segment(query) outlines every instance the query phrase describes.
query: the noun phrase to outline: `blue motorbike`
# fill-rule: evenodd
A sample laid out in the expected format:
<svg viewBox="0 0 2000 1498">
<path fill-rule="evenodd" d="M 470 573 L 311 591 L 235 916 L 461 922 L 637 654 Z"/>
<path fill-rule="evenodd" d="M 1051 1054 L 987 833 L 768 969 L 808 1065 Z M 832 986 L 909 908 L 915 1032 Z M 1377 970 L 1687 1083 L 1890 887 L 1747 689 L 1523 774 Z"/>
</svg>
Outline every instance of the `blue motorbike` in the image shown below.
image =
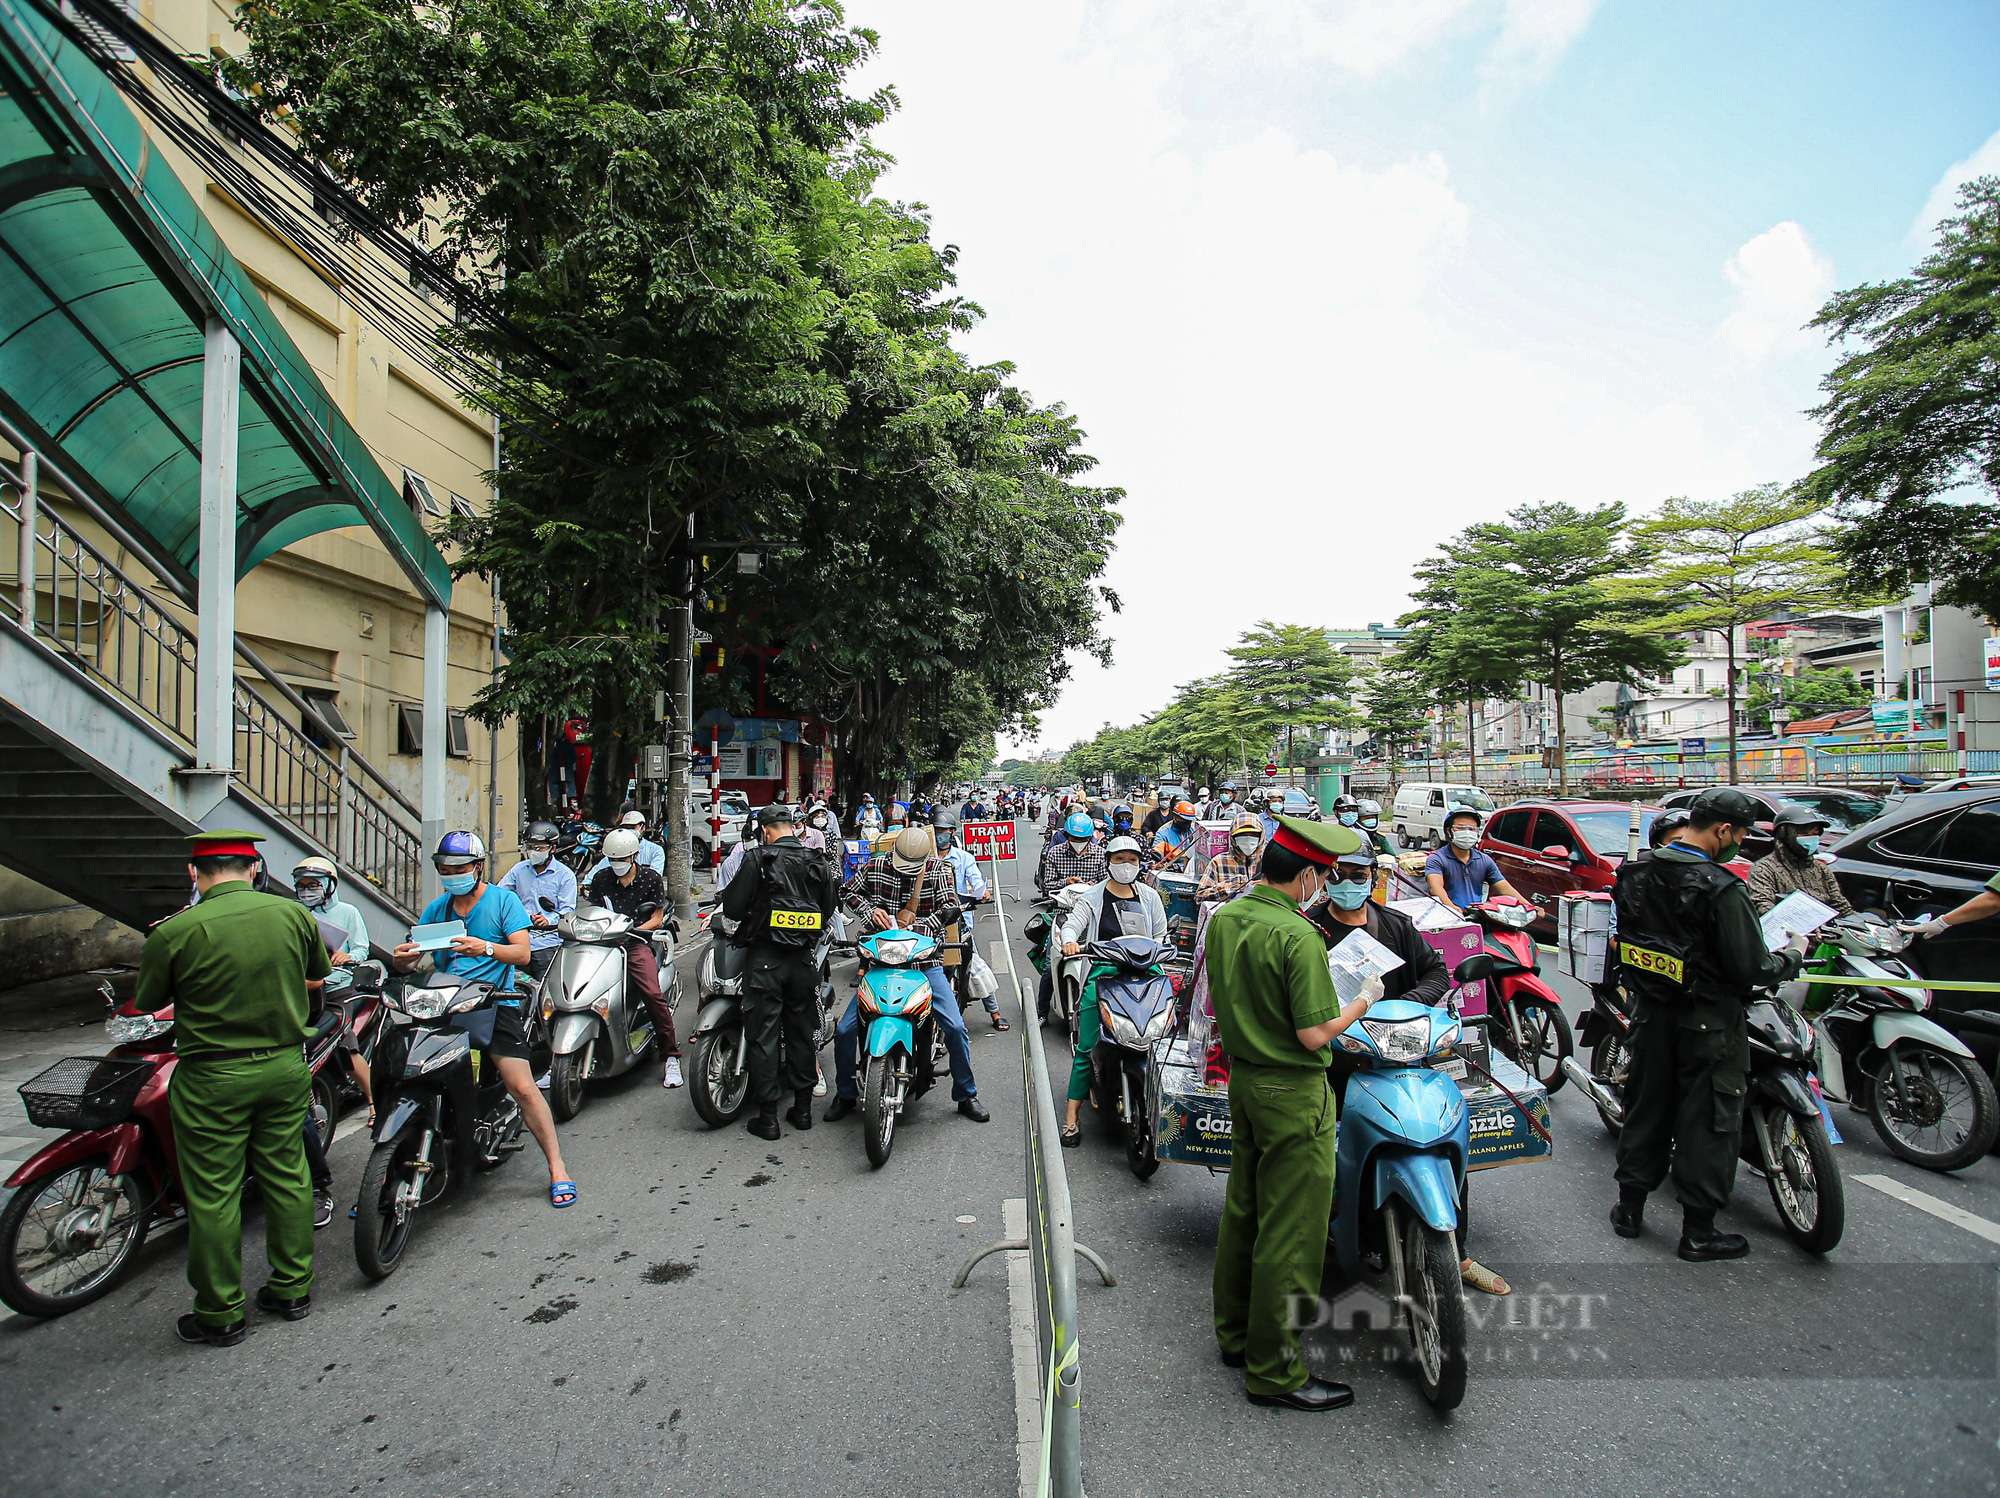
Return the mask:
<svg viewBox="0 0 2000 1498">
<path fill-rule="evenodd" d="M 932 938 L 910 930 L 891 928 L 860 940 L 865 965 L 858 991 L 859 1012 L 865 1026 L 859 1050 L 865 1145 L 871 1164 L 878 1169 L 890 1158 L 897 1118 L 908 1104 L 928 1091 L 939 1071 L 941 1045 L 932 1011 L 933 994 L 924 970 L 937 960 L 938 944 Z"/>
<path fill-rule="evenodd" d="M 1440 1410 L 1456 1408 L 1467 1384 L 1466 1323 L 1458 1245 L 1469 1151 L 1469 1117 L 1463 1097 L 1453 1078 L 1425 1063 L 1448 1055 L 1461 1036 L 1460 1021 L 1446 1010 L 1401 999 L 1382 1001 L 1335 1039 L 1339 1048 L 1359 1062 L 1347 1084 L 1337 1132 L 1337 1196 L 1329 1234 L 1341 1272 L 1350 1279 L 1388 1267 L 1398 1311 L 1410 1337 L 1418 1379 L 1425 1397 Z"/>
</svg>

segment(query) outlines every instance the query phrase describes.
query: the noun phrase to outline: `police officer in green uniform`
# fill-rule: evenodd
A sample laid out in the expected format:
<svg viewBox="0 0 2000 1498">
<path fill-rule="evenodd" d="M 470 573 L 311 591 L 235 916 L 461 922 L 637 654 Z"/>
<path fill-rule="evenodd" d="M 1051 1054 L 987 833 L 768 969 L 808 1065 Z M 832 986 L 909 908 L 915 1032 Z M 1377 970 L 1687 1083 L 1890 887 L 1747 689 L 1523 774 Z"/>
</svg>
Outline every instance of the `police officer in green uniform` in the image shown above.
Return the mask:
<svg viewBox="0 0 2000 1498">
<path fill-rule="evenodd" d="M 188 870 L 199 896 L 197 903 L 159 923 L 144 941 L 135 1002 L 143 1010 L 175 1005 L 177 1064 L 170 1086 L 170 1107 L 188 1221 L 187 1274 L 195 1293 L 193 1312 L 180 1317 L 177 1330 L 184 1341 L 231 1347 L 245 1338 L 240 1202 L 246 1169 L 255 1174 L 263 1200 L 269 1280 L 257 1293 L 258 1308 L 291 1321 L 309 1316 L 313 1275 L 314 1205 L 300 1127 L 311 1085 L 302 1049 L 320 983 L 332 968 L 314 917 L 298 903 L 251 888 L 259 834 L 218 830 L 193 837 Z"/>
<path fill-rule="evenodd" d="M 1610 1219 L 1622 1238 L 1640 1235 L 1646 1198 L 1671 1172 L 1684 1215 L 1678 1257 L 1691 1262 L 1736 1259 L 1748 1253 L 1743 1235 L 1716 1231 L 1715 1215 L 1730 1199 L 1741 1142 L 1742 1112 L 1750 1057 L 1745 1015 L 1756 989 L 1789 980 L 1798 973 L 1809 938 L 1798 934 L 1779 952 L 1768 952 L 1746 884 L 1726 867 L 1759 814 L 1758 805 L 1742 792 L 1726 787 L 1705 791 L 1692 802 L 1687 829 L 1647 858 L 1625 864 L 1615 882 L 1617 956 L 1626 988 L 1638 1000 L 1615 1173 L 1620 1195 Z"/>
<path fill-rule="evenodd" d="M 1325 887 L 1337 857 L 1363 847 L 1356 830 L 1281 816 L 1263 852 L 1259 883 L 1215 913 L 1206 931 L 1205 962 L 1221 1044 L 1231 1058 L 1229 1093 L 1233 1133 L 1232 1163 L 1217 1244 L 1213 1286 L 1217 1337 L 1223 1363 L 1245 1369 L 1246 1396 L 1254 1403 L 1323 1412 L 1352 1403 L 1351 1388 L 1311 1377 L 1301 1357 L 1300 1330 L 1318 1301 L 1335 1181 L 1335 1098 L 1327 1080 L 1332 1038 L 1361 1017 L 1381 991 L 1379 979 L 1343 1009 L 1329 973 L 1325 941 L 1298 909 Z"/>
</svg>

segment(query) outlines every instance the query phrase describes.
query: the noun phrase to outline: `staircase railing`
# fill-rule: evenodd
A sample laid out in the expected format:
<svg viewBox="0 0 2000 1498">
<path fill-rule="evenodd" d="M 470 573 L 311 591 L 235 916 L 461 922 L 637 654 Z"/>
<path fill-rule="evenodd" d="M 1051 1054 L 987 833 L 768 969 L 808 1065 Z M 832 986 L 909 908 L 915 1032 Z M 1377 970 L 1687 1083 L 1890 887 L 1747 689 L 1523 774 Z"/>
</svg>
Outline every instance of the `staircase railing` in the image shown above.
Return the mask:
<svg viewBox="0 0 2000 1498">
<path fill-rule="evenodd" d="M 132 577 L 59 513 L 28 501 L 20 467 L 0 460 L 0 565 L 14 564 L 4 608 L 24 631 L 131 705 L 192 752 L 198 637 L 183 608 L 170 607 Z M 305 699 L 238 640 L 237 651 L 261 680 L 235 675 L 235 778 L 255 799 L 407 911 L 420 908 L 422 839 L 420 811 L 362 756 L 345 747 L 330 752 L 311 739 L 302 724 L 319 722 L 327 738 L 336 739 Z M 74 487 L 41 460 L 37 482 Z"/>
</svg>

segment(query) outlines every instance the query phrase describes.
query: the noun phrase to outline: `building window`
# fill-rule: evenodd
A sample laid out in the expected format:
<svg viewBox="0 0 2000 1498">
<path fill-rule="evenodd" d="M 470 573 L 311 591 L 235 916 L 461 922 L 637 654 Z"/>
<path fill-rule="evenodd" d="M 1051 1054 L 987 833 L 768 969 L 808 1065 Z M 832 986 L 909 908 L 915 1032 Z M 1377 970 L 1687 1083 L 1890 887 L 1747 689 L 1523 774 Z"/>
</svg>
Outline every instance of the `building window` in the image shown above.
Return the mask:
<svg viewBox="0 0 2000 1498">
<path fill-rule="evenodd" d="M 1694 672 L 1694 687 L 1698 692 L 1706 689 L 1706 671 L 1702 668 L 1696 668 Z"/>
<path fill-rule="evenodd" d="M 404 496 L 414 514 L 443 518 L 447 512 L 443 503 L 439 500 L 429 484 L 422 476 L 406 468 L 404 472 Z"/>
<path fill-rule="evenodd" d="M 302 730 L 308 739 L 322 749 L 335 750 L 345 741 L 352 741 L 357 735 L 340 710 L 335 691 L 303 689 L 301 694 L 310 711 L 302 715 Z"/>
<path fill-rule="evenodd" d="M 470 758 L 468 722 L 466 713 L 461 710 L 449 710 L 447 716 L 446 752 L 451 757 Z"/>
<path fill-rule="evenodd" d="M 449 506 L 454 513 L 461 517 L 470 519 L 477 517 L 473 506 L 469 500 L 452 491 L 448 496 Z"/>
</svg>

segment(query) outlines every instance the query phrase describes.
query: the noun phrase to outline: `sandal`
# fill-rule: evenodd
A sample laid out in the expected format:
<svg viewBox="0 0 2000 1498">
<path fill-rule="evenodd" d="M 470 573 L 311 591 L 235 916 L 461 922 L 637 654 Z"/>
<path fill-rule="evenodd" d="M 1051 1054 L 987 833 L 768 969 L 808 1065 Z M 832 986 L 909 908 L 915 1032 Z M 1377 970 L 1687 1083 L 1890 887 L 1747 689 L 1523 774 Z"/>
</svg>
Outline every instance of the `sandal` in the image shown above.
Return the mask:
<svg viewBox="0 0 2000 1498">
<path fill-rule="evenodd" d="M 1063 1148 L 1075 1148 L 1080 1147 L 1081 1137 L 1081 1129 L 1079 1125 L 1071 1124 L 1063 1124 L 1060 1130 L 1060 1142 Z"/>
<path fill-rule="evenodd" d="M 1511 1288 L 1504 1279 L 1491 1270 L 1473 1260 L 1467 1259 L 1461 1266 L 1462 1283 L 1491 1295 L 1504 1296 L 1511 1294 Z"/>
<path fill-rule="evenodd" d="M 996 1031 L 1008 1031 L 1010 1027 L 1009 1023 L 999 1013 L 995 1013 L 990 1016 L 992 1027 Z"/>
<path fill-rule="evenodd" d="M 568 1208 L 578 1199 L 575 1182 L 565 1180 L 551 1183 L 550 1190 L 551 1207 L 557 1209 Z"/>
</svg>

